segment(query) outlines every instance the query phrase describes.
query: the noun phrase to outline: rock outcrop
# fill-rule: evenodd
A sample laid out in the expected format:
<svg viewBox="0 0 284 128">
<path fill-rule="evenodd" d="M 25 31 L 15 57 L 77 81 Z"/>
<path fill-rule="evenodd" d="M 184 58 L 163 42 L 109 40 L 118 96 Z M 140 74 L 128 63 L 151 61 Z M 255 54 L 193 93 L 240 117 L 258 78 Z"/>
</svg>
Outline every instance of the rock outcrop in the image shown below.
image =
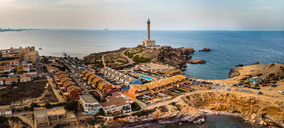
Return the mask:
<svg viewBox="0 0 284 128">
<path fill-rule="evenodd" d="M 262 125 L 271 125 L 275 123 L 276 123 L 284 127 L 284 104 L 282 101 L 276 100 L 266 99 L 258 97 L 243 95 L 240 93 L 227 93 L 206 92 L 202 93 L 198 93 L 191 95 L 185 97 L 192 102 L 196 108 L 203 109 L 218 111 L 225 111 L 231 113 L 236 113 L 244 117 L 251 122 Z"/>
<path fill-rule="evenodd" d="M 212 50 L 209 48 L 205 48 L 201 50 L 198 51 L 201 52 L 210 52 Z"/>
<path fill-rule="evenodd" d="M 196 51 L 192 48 L 180 48 L 180 51 L 181 49 L 183 53 L 181 54 L 190 55 L 188 54 L 192 54 Z"/>
<path fill-rule="evenodd" d="M 189 62 L 187 63 L 192 64 L 206 64 L 206 61 L 202 60 L 189 60 Z"/>
<path fill-rule="evenodd" d="M 184 122 L 188 122 L 197 123 L 195 124 L 203 123 L 205 120 L 205 113 L 200 111 L 193 107 L 186 104 L 183 100 L 179 100 L 178 102 L 174 102 L 157 107 L 153 109 L 142 110 L 145 112 L 136 112 L 140 114 L 137 114 L 134 113 L 130 115 L 132 116 L 125 116 L 127 117 L 122 116 L 122 118 L 118 118 L 112 122 L 112 126 L 116 126 L 127 127 L 144 127 L 148 124 L 151 123 L 166 124 Z"/>
<path fill-rule="evenodd" d="M 282 64 L 265 64 L 267 65 L 253 64 L 255 65 L 245 66 L 241 65 L 236 68 L 235 70 L 231 70 L 229 74 L 229 78 L 236 78 L 240 80 L 244 78 L 247 78 L 257 76 L 260 78 L 265 79 L 272 78 L 276 80 L 279 79 L 284 78 L 284 65 Z"/>
<path fill-rule="evenodd" d="M 229 78 L 233 78 L 236 77 L 240 75 L 240 73 L 236 70 L 231 69 L 228 76 Z"/>
</svg>

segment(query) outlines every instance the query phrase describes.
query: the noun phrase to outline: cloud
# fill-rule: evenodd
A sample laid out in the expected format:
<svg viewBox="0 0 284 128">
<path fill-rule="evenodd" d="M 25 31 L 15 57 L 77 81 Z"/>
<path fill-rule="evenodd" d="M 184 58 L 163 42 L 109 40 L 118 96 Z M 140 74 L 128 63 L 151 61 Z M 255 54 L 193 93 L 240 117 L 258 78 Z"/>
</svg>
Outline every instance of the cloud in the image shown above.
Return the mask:
<svg viewBox="0 0 284 128">
<path fill-rule="evenodd" d="M 243 29 L 247 28 L 262 29 L 284 29 L 284 0 L 240 0 L 236 1 L 226 0 L 204 0 L 200 1 L 194 0 L 113 0 L 0 0 L 0 21 L 1 27 L 22 27 L 45 28 L 61 28 L 96 29 L 106 28 L 115 29 L 145 29 L 145 22 L 149 17 L 153 22 L 153 29 L 236 29 L 240 28 Z"/>
</svg>

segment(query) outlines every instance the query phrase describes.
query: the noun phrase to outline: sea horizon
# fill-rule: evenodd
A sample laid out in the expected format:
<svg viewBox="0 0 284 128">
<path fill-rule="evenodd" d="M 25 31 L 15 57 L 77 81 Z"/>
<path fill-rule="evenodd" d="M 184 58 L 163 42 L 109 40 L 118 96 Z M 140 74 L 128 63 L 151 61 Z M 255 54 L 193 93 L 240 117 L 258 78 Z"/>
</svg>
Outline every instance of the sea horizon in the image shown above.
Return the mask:
<svg viewBox="0 0 284 128">
<path fill-rule="evenodd" d="M 278 31 L 215 31 L 211 30 L 207 31 L 194 30 L 153 30 L 151 33 L 151 38 L 157 41 L 157 45 L 166 46 L 170 46 L 176 48 L 184 47 L 189 48 L 194 48 L 196 52 L 192 55 L 193 59 L 203 59 L 208 63 L 203 65 L 196 65 L 188 64 L 185 73 L 188 77 L 192 77 L 202 79 L 227 79 L 229 71 L 239 64 L 248 65 L 259 61 L 261 64 L 280 63 L 284 63 L 284 53 L 280 48 L 284 48 L 281 44 L 284 40 L 284 31 Z M 33 46 L 44 49 L 39 51 L 40 55 L 53 56 L 63 56 L 63 52 L 72 56 L 82 58 L 92 53 L 116 50 L 123 47 L 127 47 L 128 48 L 140 45 L 142 40 L 146 39 L 146 30 L 95 30 L 73 29 L 40 29 L 38 30 L 33 30 L 13 32 L 5 32 L 0 34 L 1 48 L 6 49 L 12 47 L 20 47 Z M 209 53 L 202 53 L 197 51 L 204 48 L 209 48 L 213 51 Z"/>
</svg>

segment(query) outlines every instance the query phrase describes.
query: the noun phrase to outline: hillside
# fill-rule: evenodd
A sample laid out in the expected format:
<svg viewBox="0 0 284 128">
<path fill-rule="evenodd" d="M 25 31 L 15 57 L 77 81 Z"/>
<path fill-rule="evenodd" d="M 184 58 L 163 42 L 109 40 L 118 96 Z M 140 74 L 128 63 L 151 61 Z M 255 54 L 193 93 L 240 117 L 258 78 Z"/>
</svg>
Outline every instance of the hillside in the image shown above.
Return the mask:
<svg viewBox="0 0 284 128">
<path fill-rule="evenodd" d="M 97 53 L 93 53 L 85 57 L 84 58 L 83 62 L 88 65 L 89 64 L 93 64 L 98 67 L 102 67 L 104 62 L 107 66 L 114 68 L 118 68 L 130 66 L 134 66 L 135 64 L 142 63 L 149 63 L 149 62 L 161 64 L 167 64 L 174 67 L 179 68 L 189 60 L 188 55 L 195 53 L 194 49 L 190 48 L 173 48 L 169 46 L 164 46 L 152 48 L 146 48 L 139 46 L 140 47 L 132 48 L 122 48 L 118 50 L 106 52 Z"/>
</svg>

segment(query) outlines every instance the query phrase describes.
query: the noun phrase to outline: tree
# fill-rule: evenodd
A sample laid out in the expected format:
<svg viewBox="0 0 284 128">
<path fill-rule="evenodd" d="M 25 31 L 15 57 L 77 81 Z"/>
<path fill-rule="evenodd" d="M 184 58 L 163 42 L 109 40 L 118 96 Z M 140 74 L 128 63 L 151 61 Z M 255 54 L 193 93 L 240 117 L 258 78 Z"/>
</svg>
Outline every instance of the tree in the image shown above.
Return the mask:
<svg viewBox="0 0 284 128">
<path fill-rule="evenodd" d="M 64 107 L 66 110 L 73 111 L 76 113 L 78 109 L 78 102 L 73 100 L 66 102 L 65 106 Z"/>
<path fill-rule="evenodd" d="M 136 111 L 141 110 L 141 107 L 137 104 L 139 103 L 133 102 L 131 105 L 131 107 L 132 111 Z"/>
<path fill-rule="evenodd" d="M 45 105 L 46 108 L 48 109 L 52 107 L 50 103 L 48 102 L 46 102 Z"/>
<path fill-rule="evenodd" d="M 31 109 L 32 111 L 34 107 L 38 107 L 38 104 L 36 103 L 32 103 L 31 105 Z"/>
<path fill-rule="evenodd" d="M 79 58 L 77 57 L 74 58 L 76 59 L 74 60 L 79 61 Z"/>
<path fill-rule="evenodd" d="M 10 119 L 6 118 L 8 117 L 0 116 L 0 127 L 3 128 L 10 128 L 8 121 Z"/>
<path fill-rule="evenodd" d="M 47 57 L 43 56 L 41 57 L 43 57 L 42 62 L 44 63 L 48 63 L 49 59 Z"/>
<path fill-rule="evenodd" d="M 106 115 L 103 109 L 101 108 L 100 107 L 99 113 L 98 113 L 94 116 L 102 115 L 100 116 L 105 116 Z"/>
</svg>

